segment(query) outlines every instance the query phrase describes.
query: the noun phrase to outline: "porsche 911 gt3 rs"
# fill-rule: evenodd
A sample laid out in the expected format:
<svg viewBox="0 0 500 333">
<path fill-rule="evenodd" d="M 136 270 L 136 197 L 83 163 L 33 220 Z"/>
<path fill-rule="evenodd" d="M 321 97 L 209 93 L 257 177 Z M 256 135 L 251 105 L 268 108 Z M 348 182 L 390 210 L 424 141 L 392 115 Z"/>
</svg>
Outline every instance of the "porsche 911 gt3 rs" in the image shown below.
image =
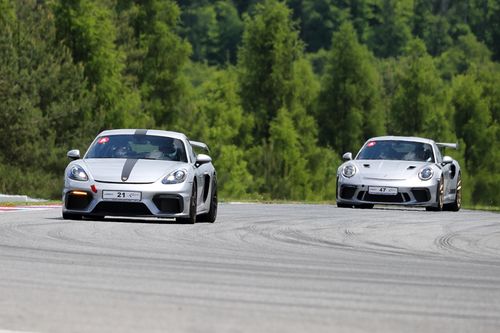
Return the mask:
<svg viewBox="0 0 500 333">
<path fill-rule="evenodd" d="M 174 218 L 181 222 L 192 223 L 199 221 L 214 222 L 217 214 L 217 184 L 216 171 L 209 156 L 205 154 L 196 154 L 194 147 L 209 152 L 206 144 L 190 140 L 182 133 L 157 130 L 121 129 L 104 131 L 96 137 L 83 158 L 78 150 L 69 151 L 68 156 L 71 160 L 65 171 L 65 183 L 63 191 L 63 203 L 62 214 L 64 219 L 101 218 L 108 216 L 127 216 Z"/>
<path fill-rule="evenodd" d="M 422 206 L 429 210 L 445 210 L 458 211 L 461 207 L 462 191 L 461 170 L 457 161 L 448 156 L 442 156 L 440 148 L 457 148 L 457 144 L 447 143 L 435 143 L 433 140 L 415 137 L 386 136 L 369 139 L 353 160 L 351 152 L 342 155 L 346 161 L 337 169 L 337 207 L 371 208 L 376 204 L 390 204 L 416 206 Z"/>
</svg>

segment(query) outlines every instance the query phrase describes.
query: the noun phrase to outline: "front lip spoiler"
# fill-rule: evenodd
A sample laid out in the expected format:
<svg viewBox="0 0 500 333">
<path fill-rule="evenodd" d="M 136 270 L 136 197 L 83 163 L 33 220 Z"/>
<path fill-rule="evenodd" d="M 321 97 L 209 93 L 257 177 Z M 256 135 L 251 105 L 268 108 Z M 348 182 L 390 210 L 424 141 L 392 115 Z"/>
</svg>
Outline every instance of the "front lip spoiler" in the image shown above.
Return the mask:
<svg viewBox="0 0 500 333">
<path fill-rule="evenodd" d="M 113 181 L 109 181 L 95 180 L 96 183 L 114 184 L 118 184 L 125 185 L 129 184 L 138 185 L 142 185 L 153 184 L 156 182 L 122 182 L 124 181 L 119 182 Z"/>
</svg>

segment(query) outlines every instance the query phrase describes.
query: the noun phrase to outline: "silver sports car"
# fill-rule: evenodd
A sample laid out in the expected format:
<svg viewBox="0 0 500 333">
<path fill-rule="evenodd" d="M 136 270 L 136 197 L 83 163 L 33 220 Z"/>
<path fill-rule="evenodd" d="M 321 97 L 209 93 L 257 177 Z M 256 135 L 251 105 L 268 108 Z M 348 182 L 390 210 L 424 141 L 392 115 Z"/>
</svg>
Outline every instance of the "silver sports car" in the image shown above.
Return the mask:
<svg viewBox="0 0 500 333">
<path fill-rule="evenodd" d="M 461 170 L 457 161 L 448 156 L 442 156 L 439 148 L 452 148 L 457 149 L 457 145 L 449 143 L 435 143 L 433 140 L 415 137 L 384 136 L 370 139 L 365 143 L 354 160 L 351 153 L 346 153 L 342 156 L 347 161 L 338 168 L 337 175 L 337 207 L 371 208 L 376 204 L 394 204 L 399 205 L 422 206 L 429 210 L 436 211 L 445 210 L 458 211 L 461 207 Z"/>
<path fill-rule="evenodd" d="M 96 137 L 83 158 L 78 150 L 68 151 L 68 157 L 73 160 L 68 165 L 65 172 L 65 183 L 63 191 L 63 203 L 62 214 L 64 219 L 99 218 L 106 216 L 129 216 L 173 218 L 185 223 L 194 223 L 198 221 L 214 222 L 217 214 L 217 183 L 216 172 L 209 156 L 205 154 L 196 154 L 194 147 L 208 152 L 207 144 L 189 140 L 181 133 L 157 130 L 121 129 L 104 131 Z"/>
</svg>

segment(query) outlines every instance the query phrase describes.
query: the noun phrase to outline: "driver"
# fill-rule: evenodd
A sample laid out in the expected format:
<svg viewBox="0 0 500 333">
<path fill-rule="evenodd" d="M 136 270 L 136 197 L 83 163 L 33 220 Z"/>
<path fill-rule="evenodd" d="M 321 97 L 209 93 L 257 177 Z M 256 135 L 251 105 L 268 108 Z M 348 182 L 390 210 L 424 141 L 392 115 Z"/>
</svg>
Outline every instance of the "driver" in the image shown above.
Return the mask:
<svg viewBox="0 0 500 333">
<path fill-rule="evenodd" d="M 169 139 L 170 140 L 163 140 L 160 144 L 158 149 L 163 154 L 162 159 L 172 160 L 173 161 L 178 161 L 177 150 L 175 146 L 174 141 Z"/>
</svg>

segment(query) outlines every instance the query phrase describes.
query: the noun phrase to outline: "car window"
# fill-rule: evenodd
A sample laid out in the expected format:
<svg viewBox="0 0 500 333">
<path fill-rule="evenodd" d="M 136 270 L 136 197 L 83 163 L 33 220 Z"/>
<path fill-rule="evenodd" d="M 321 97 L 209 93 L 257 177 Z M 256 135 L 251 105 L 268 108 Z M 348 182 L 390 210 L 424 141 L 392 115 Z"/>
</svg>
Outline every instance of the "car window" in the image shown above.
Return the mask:
<svg viewBox="0 0 500 333">
<path fill-rule="evenodd" d="M 358 155 L 356 159 L 377 160 L 400 160 L 409 161 L 430 162 L 434 162 L 434 157 L 431 144 L 410 141 L 390 140 L 373 140 L 366 143 Z"/>
<path fill-rule="evenodd" d="M 182 140 L 169 137 L 146 135 L 129 135 L 117 135 L 101 136 L 96 139 L 84 158 L 127 158 L 142 159 L 167 160 L 183 162 L 187 162 L 187 155 Z"/>
</svg>

